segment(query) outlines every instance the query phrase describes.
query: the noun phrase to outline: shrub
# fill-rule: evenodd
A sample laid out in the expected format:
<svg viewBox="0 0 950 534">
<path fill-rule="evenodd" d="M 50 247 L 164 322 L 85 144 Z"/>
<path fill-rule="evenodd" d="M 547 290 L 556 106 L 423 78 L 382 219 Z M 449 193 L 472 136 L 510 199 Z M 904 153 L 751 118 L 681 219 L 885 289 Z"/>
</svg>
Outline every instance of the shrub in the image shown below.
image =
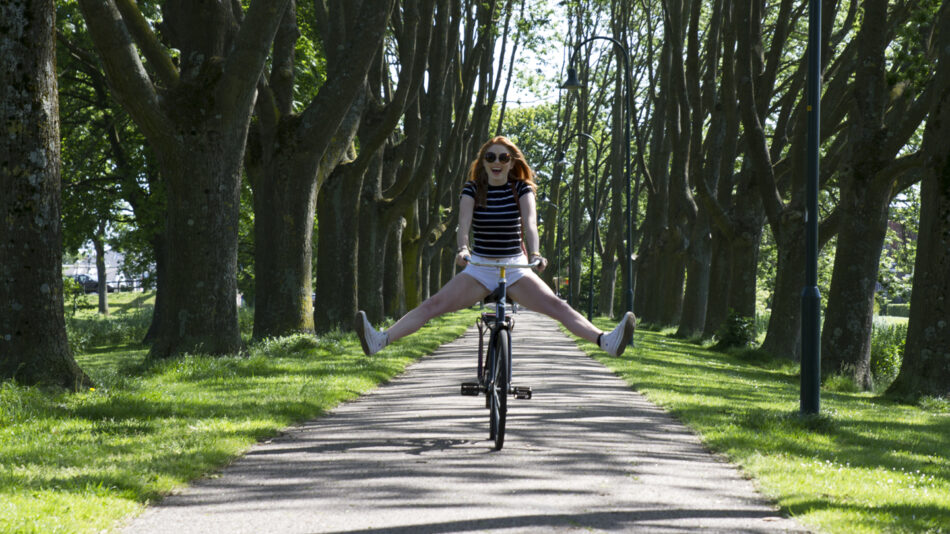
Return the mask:
<svg viewBox="0 0 950 534">
<path fill-rule="evenodd" d="M 768 329 L 771 311 L 767 310 L 765 311 L 757 311 L 756 315 L 754 319 L 754 325 L 755 337 L 766 333 Z"/>
<path fill-rule="evenodd" d="M 249 351 L 252 356 L 277 357 L 286 357 L 307 352 L 320 346 L 319 340 L 312 335 L 299 333 L 286 336 L 273 338 L 268 338 L 258 341 L 251 346 Z"/>
<path fill-rule="evenodd" d="M 88 348 L 105 345 L 119 345 L 133 343 L 139 343 L 144 337 L 150 325 L 153 311 L 152 307 L 145 307 L 141 309 L 115 316 L 66 317 L 66 328 L 70 346 L 74 353 L 85 352 Z"/>
<path fill-rule="evenodd" d="M 871 371 L 876 384 L 885 385 L 893 381 L 900 369 L 907 332 L 907 322 L 891 323 L 875 321 L 872 328 L 870 363 Z"/>
<path fill-rule="evenodd" d="M 63 277 L 63 286 L 64 304 L 68 304 L 71 308 L 71 314 L 75 315 L 78 309 L 80 299 L 85 295 L 82 286 L 75 280 L 71 277 Z"/>
<path fill-rule="evenodd" d="M 741 316 L 734 311 L 730 310 L 729 316 L 720 328 L 717 334 L 718 341 L 714 347 L 715 351 L 733 347 L 749 347 L 755 339 L 755 317 Z"/>
<path fill-rule="evenodd" d="M 861 388 L 858 386 L 853 377 L 846 374 L 837 374 L 831 376 L 824 380 L 823 388 L 829 391 L 844 393 L 856 393 L 861 391 Z"/>
<path fill-rule="evenodd" d="M 243 341 L 246 346 L 250 345 L 253 341 L 253 330 L 254 308 L 249 306 L 242 306 L 238 308 L 238 316 L 239 330 Z"/>
<path fill-rule="evenodd" d="M 883 315 L 887 315 L 901 317 L 909 317 L 910 305 L 909 303 L 890 303 L 885 306 Z"/>
</svg>

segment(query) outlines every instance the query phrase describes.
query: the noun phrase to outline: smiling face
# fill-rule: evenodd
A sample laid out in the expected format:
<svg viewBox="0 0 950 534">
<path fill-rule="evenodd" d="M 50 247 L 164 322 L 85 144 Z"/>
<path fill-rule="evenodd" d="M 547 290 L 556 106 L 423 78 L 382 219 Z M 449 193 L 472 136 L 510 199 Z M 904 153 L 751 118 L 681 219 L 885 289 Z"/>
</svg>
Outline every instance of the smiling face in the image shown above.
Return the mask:
<svg viewBox="0 0 950 534">
<path fill-rule="evenodd" d="M 513 165 L 512 155 L 507 147 L 502 144 L 492 144 L 486 151 L 482 160 L 483 165 L 491 185 L 502 185 L 507 183 L 508 175 Z"/>
</svg>

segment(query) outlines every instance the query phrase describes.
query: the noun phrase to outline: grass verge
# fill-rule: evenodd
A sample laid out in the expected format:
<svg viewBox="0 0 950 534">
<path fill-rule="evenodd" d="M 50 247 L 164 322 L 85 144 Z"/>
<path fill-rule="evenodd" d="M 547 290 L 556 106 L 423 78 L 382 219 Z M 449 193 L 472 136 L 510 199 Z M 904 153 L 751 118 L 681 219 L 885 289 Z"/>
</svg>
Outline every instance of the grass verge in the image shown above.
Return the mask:
<svg viewBox="0 0 950 534">
<path fill-rule="evenodd" d="M 408 364 L 462 334 L 473 322 L 478 310 L 466 310 L 434 320 L 417 333 L 394 344 L 378 355 L 365 358 L 354 335 L 296 336 L 263 341 L 252 346 L 247 356 L 219 357 L 192 355 L 150 365 L 145 362 L 146 347 L 136 346 L 102 347 L 76 357 L 98 386 L 94 390 L 77 393 L 52 393 L 7 383 L 0 384 L 0 533 L 28 533 L 101 532 L 140 512 L 149 503 L 199 477 L 219 469 L 261 439 L 275 435 L 281 428 L 319 415 L 399 374 Z"/>
<path fill-rule="evenodd" d="M 776 501 L 783 511 L 809 528 L 831 533 L 950 533 L 950 403 L 932 398 L 918 406 L 899 405 L 869 393 L 822 391 L 821 415 L 812 418 L 799 416 L 799 381 L 797 365 L 771 360 L 753 351 L 725 354 L 657 332 L 637 331 L 636 344 L 620 358 L 608 358 L 592 344 L 577 339 L 580 348 L 603 363 L 639 391 L 696 431 L 711 450 L 722 453 L 754 479 L 762 492 Z M 594 321 L 605 331 L 614 326 L 609 319 Z"/>
</svg>

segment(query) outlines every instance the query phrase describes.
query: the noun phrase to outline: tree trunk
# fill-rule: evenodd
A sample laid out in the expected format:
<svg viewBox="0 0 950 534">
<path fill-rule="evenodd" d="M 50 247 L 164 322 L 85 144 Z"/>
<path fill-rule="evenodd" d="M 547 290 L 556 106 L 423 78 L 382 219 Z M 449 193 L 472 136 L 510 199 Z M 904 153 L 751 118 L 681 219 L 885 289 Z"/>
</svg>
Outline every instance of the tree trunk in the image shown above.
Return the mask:
<svg viewBox="0 0 950 534">
<path fill-rule="evenodd" d="M 313 332 L 312 285 L 312 251 L 314 210 L 316 202 L 316 177 L 293 173 L 298 169 L 284 167 L 285 160 L 278 160 L 273 166 L 274 172 L 254 190 L 255 280 L 254 324 L 253 335 L 255 339 L 285 335 L 296 332 Z"/>
<path fill-rule="evenodd" d="M 874 296 L 880 257 L 885 236 L 893 181 L 880 179 L 879 173 L 886 167 L 891 157 L 887 148 L 888 140 L 897 132 L 889 132 L 885 124 L 885 112 L 890 96 L 886 80 L 887 0 L 870 0 L 865 3 L 866 13 L 856 40 L 860 48 L 853 86 L 854 100 L 850 114 L 851 124 L 849 136 L 853 140 L 849 169 L 840 179 L 842 217 L 821 339 L 822 378 L 841 373 L 850 377 L 861 387 L 869 389 L 873 386 L 870 366 L 870 341 L 872 328 Z"/>
<path fill-rule="evenodd" d="M 822 334 L 821 347 L 822 376 L 826 378 L 835 374 L 844 374 L 853 378 L 860 387 L 870 389 L 873 385 L 870 367 L 870 340 L 872 328 L 874 296 L 881 252 L 886 234 L 890 187 L 871 190 L 860 188 L 844 188 L 839 209 L 843 209 L 841 228 L 838 234 L 837 247 Z"/>
<path fill-rule="evenodd" d="M 667 126 L 673 94 L 670 79 L 671 50 L 669 44 L 664 43 L 660 57 L 660 63 L 658 69 L 658 83 L 660 90 L 656 103 L 652 124 L 650 155 L 651 174 L 654 180 L 655 190 L 648 200 L 645 219 L 641 231 L 642 237 L 635 268 L 637 272 L 637 284 L 635 288 L 635 313 L 643 322 L 653 324 L 662 324 L 662 297 L 659 292 L 664 269 L 671 268 L 662 264 L 661 250 L 663 246 L 661 235 L 665 232 L 669 224 L 670 188 L 670 163 L 671 142 Z M 621 261 L 621 268 L 625 269 L 627 261 Z"/>
<path fill-rule="evenodd" d="M 597 308 L 600 315 L 614 316 L 616 287 L 618 270 L 616 250 L 622 246 L 619 224 L 613 234 L 610 227 L 614 225 L 611 218 L 606 236 L 603 241 L 603 253 L 601 257 L 601 273 Z"/>
<path fill-rule="evenodd" d="M 659 278 L 660 288 L 660 308 L 659 323 L 663 325 L 674 325 L 678 323 L 682 312 L 686 270 L 686 239 L 682 232 L 682 228 L 677 225 L 664 232 L 665 246 L 661 250 L 660 263 L 668 266 L 666 270 L 662 272 Z"/>
<path fill-rule="evenodd" d="M 801 357 L 801 292 L 805 284 L 805 273 L 802 267 L 805 263 L 804 232 L 804 221 L 799 217 L 789 217 L 796 212 L 786 211 L 786 215 L 779 227 L 779 233 L 775 236 L 777 253 L 776 278 L 772 296 L 771 309 L 767 333 L 762 345 L 762 350 L 776 357 L 798 361 Z"/>
<path fill-rule="evenodd" d="M 714 229 L 709 280 L 710 286 L 706 311 L 702 333 L 702 338 L 709 338 L 713 336 L 728 317 L 731 273 L 731 263 L 730 244 L 722 233 Z"/>
<path fill-rule="evenodd" d="M 710 227 L 705 212 L 701 210 L 694 225 L 687 256 L 686 290 L 684 294 L 682 312 L 678 329 L 677 335 L 683 337 L 691 337 L 701 333 L 704 325 L 710 287 L 711 259 L 711 238 Z"/>
<path fill-rule="evenodd" d="M 357 311 L 358 234 L 355 230 L 359 225 L 359 195 L 362 184 L 362 175 L 352 176 L 349 168 L 351 163 L 337 168 L 326 181 L 318 194 L 317 209 L 319 246 L 318 251 L 316 288 L 315 329 L 319 334 L 341 327 L 348 330 Z"/>
<path fill-rule="evenodd" d="M 734 206 L 735 239 L 731 244 L 731 276 L 729 284 L 730 292 L 728 300 L 731 312 L 745 318 L 754 318 L 756 309 L 756 284 L 760 244 L 765 219 L 761 198 L 755 190 L 755 185 L 744 175 L 736 194 L 736 202 Z"/>
<path fill-rule="evenodd" d="M 389 317 L 400 317 L 406 313 L 405 291 L 403 285 L 403 276 L 402 245 L 403 233 L 406 223 L 405 218 L 400 218 L 389 230 L 386 244 L 384 265 L 388 267 L 383 273 L 384 309 L 385 315 Z"/>
<path fill-rule="evenodd" d="M 359 277 L 358 298 L 359 308 L 365 311 L 370 321 L 375 324 L 381 321 L 385 317 L 384 302 L 385 255 L 387 244 L 386 239 L 389 229 L 380 212 L 380 207 L 376 200 L 383 168 L 383 155 L 381 150 L 373 158 L 363 179 L 363 192 L 360 196 L 360 213 L 358 230 L 359 238 Z"/>
<path fill-rule="evenodd" d="M 571 207 L 569 212 L 567 253 L 568 267 L 568 303 L 576 309 L 581 309 L 580 297 L 582 264 L 584 253 L 580 233 L 580 204 L 574 193 L 578 176 L 576 172 L 574 176 L 575 180 L 571 187 L 572 193 L 570 203 Z"/>
<path fill-rule="evenodd" d="M 152 317 L 149 328 L 141 343 L 152 343 L 156 339 L 157 335 L 161 328 L 161 323 L 166 320 L 168 312 L 165 303 L 165 296 L 168 282 L 166 248 L 163 232 L 154 235 L 151 241 L 154 252 L 155 260 L 155 298 Z"/>
<path fill-rule="evenodd" d="M 712 157 L 718 160 L 718 167 L 715 192 L 715 197 L 703 200 L 714 205 L 706 209 L 713 215 L 713 240 L 710 263 L 710 286 L 702 337 L 709 338 L 716 334 L 729 315 L 733 258 L 731 242 L 737 234 L 735 224 L 729 214 L 733 206 L 739 207 L 739 199 L 733 195 L 736 179 L 734 168 L 738 150 L 739 122 L 735 78 L 735 57 L 736 23 L 731 1 L 723 6 L 722 53 L 719 106 L 714 107 L 713 114 L 717 118 L 721 115 L 722 141 L 717 154 Z M 701 200 L 706 190 L 700 190 Z"/>
<path fill-rule="evenodd" d="M 14 379 L 26 385 L 52 385 L 74 389 L 90 386 L 91 381 L 75 362 L 68 345 L 64 321 L 60 209 L 60 138 L 54 40 L 55 4 L 50 0 L 6 3 L 0 25 L 0 58 L 0 122 L 7 131 L 17 133 L 0 137 L 0 221 L 0 304 L 0 379 Z"/>
<path fill-rule="evenodd" d="M 705 235 L 692 242 L 694 235 L 693 226 L 704 221 L 697 216 L 697 208 L 691 194 L 689 184 L 697 178 L 691 175 L 697 171 L 698 163 L 693 159 L 701 157 L 694 148 L 699 132 L 692 132 L 693 125 L 692 116 L 702 114 L 699 103 L 690 98 L 691 83 L 698 85 L 698 39 L 696 25 L 687 25 L 684 3 L 674 2 L 667 7 L 665 21 L 665 35 L 672 48 L 670 78 L 673 99 L 670 107 L 669 122 L 673 146 L 670 176 L 670 214 L 666 256 L 661 262 L 667 265 L 664 279 L 669 285 L 663 287 L 663 308 L 661 314 L 661 323 L 671 325 L 680 323 L 683 311 L 686 271 L 692 259 L 694 264 L 697 287 L 702 288 L 707 282 L 700 279 L 706 269 L 700 264 L 709 260 L 702 258 Z M 695 12 L 698 23 L 700 3 L 694 3 L 689 6 Z M 705 312 L 698 305 L 691 312 Z M 687 80 L 688 73 L 692 75 L 691 80 Z"/>
<path fill-rule="evenodd" d="M 950 49 L 946 48 L 950 37 L 947 27 L 943 22 L 937 48 L 938 52 L 935 78 L 943 85 L 930 107 L 921 150 L 927 165 L 921 183 L 921 211 L 908 330 L 900 372 L 888 392 L 912 401 L 922 396 L 950 397 L 950 275 L 950 165 L 950 90 L 946 87 L 950 79 Z M 946 2 L 942 5 L 942 20 L 950 16 L 950 8 Z"/>
<path fill-rule="evenodd" d="M 255 305 L 254 338 L 314 331 L 312 303 L 312 233 L 316 195 L 327 175 L 346 158 L 360 123 L 366 101 L 363 89 L 369 68 L 377 54 L 392 13 L 393 0 L 367 0 L 351 10 L 346 2 L 336 1 L 315 7 L 328 10 L 317 15 L 317 25 L 325 42 L 346 35 L 351 46 L 327 49 L 327 80 L 316 95 L 298 115 L 293 108 L 294 92 L 294 44 L 299 33 L 295 10 L 288 9 L 275 41 L 274 60 L 269 86 L 264 86 L 257 109 L 260 120 L 254 125 L 246 164 L 254 191 L 255 231 Z M 326 26 L 322 25 L 336 13 L 343 17 Z"/>
<path fill-rule="evenodd" d="M 79 0 L 83 14 L 117 100 L 127 109 L 154 148 L 167 191 L 166 224 L 168 283 L 164 300 L 167 311 L 149 355 L 155 359 L 193 352 L 230 355 L 243 348 L 238 326 L 236 299 L 237 243 L 241 169 L 250 118 L 263 68 L 288 0 L 269 2 L 253 0 L 245 13 L 240 3 L 223 2 L 213 3 L 166 2 L 162 5 L 161 42 L 145 21 L 136 3 L 107 0 Z M 168 46 L 180 50 L 177 63 L 167 54 Z M 149 61 L 147 73 L 140 53 Z"/>
<path fill-rule="evenodd" d="M 421 238 L 418 220 L 418 201 L 410 211 L 403 237 L 402 247 L 403 265 L 403 286 L 405 290 L 406 305 L 408 309 L 415 309 L 421 302 L 421 259 L 420 254 Z"/>
<path fill-rule="evenodd" d="M 191 137 L 191 143 L 177 155 L 163 154 L 163 176 L 167 177 L 168 194 L 166 220 L 168 286 L 165 297 L 171 320 L 161 323 L 159 333 L 150 352 L 151 358 L 168 358 L 182 353 L 233 354 L 244 349 L 238 326 L 236 296 L 238 214 L 240 203 L 240 160 L 232 157 L 233 152 L 242 152 L 244 131 L 229 135 L 219 135 L 220 125 L 194 125 L 187 137 Z"/>
<path fill-rule="evenodd" d="M 93 239 L 96 257 L 97 278 L 99 282 L 97 290 L 98 302 L 98 313 L 102 315 L 109 315 L 108 294 L 108 274 L 105 259 L 106 255 L 105 248 L 105 223 L 100 223 L 98 230 Z"/>
<path fill-rule="evenodd" d="M 936 155 L 934 172 L 921 183 L 921 217 L 908 329 L 900 373 L 888 391 L 910 400 L 924 396 L 945 397 L 950 396 L 950 305 L 950 274 L 950 157 L 950 148 L 944 143 L 943 151 Z M 950 114 L 944 110 L 941 121 L 944 139 L 950 139 L 950 134 L 945 131 L 950 123 Z M 945 95 L 944 109 L 950 106 Z"/>
<path fill-rule="evenodd" d="M 550 267 L 541 273 L 541 277 L 555 292 L 559 291 L 560 278 L 561 274 L 559 271 L 561 266 L 560 257 L 562 256 L 561 243 L 558 238 L 562 237 L 559 232 L 561 224 L 562 210 L 558 202 L 561 195 L 561 189 L 563 165 L 554 165 L 551 178 L 547 183 L 549 190 L 545 193 L 539 189 L 539 193 L 542 197 L 546 194 L 551 196 L 547 197 L 548 202 L 544 203 L 539 202 L 537 206 L 539 215 L 543 215 L 544 226 L 543 231 L 539 237 L 541 247 L 549 261 Z"/>
</svg>

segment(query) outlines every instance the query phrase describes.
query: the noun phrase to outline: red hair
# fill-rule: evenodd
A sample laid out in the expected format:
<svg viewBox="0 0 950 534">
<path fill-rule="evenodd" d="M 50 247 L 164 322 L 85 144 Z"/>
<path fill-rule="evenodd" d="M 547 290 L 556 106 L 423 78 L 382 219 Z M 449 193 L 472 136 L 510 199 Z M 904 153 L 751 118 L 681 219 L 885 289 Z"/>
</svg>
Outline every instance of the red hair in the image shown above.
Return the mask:
<svg viewBox="0 0 950 534">
<path fill-rule="evenodd" d="M 498 144 L 506 147 L 512 158 L 512 167 L 508 175 L 509 179 L 513 179 L 524 182 L 531 187 L 532 191 L 536 191 L 537 186 L 534 181 L 535 173 L 527 163 L 523 154 L 517 146 L 504 136 L 495 136 L 482 145 L 476 157 L 469 167 L 468 181 L 474 181 L 477 186 L 477 205 L 484 205 L 488 182 L 488 177 L 483 164 L 483 159 L 486 152 L 491 146 Z"/>
</svg>

